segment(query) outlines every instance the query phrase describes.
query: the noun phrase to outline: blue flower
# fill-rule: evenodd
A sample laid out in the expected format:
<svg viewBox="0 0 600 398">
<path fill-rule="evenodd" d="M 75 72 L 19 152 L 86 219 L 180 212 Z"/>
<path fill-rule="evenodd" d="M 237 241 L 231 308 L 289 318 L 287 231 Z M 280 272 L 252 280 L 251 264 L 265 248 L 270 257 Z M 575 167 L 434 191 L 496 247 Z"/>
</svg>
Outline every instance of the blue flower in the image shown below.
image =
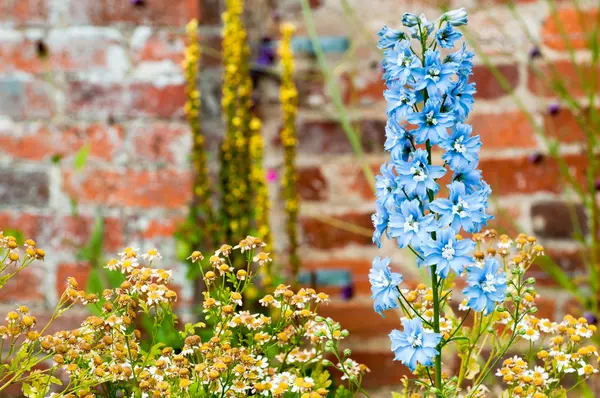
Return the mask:
<svg viewBox="0 0 600 398">
<path fill-rule="evenodd" d="M 473 265 L 467 269 L 468 276 L 467 281 L 469 286 L 464 289 L 463 293 L 468 300 L 467 306 L 477 311 L 483 311 L 486 316 L 493 311 L 497 302 L 504 302 L 507 283 L 505 272 L 501 270 L 501 265 L 495 258 L 487 258 L 481 269 Z"/>
<path fill-rule="evenodd" d="M 449 198 L 439 198 L 433 201 L 430 206 L 431 210 L 439 215 L 439 222 L 442 227 L 450 226 L 457 234 L 461 228 L 468 232 L 477 232 L 482 223 L 487 222 L 485 211 L 485 198 L 481 195 L 479 191 L 471 194 L 466 193 L 465 185 L 461 182 L 454 182 L 448 185 L 450 193 Z"/>
<path fill-rule="evenodd" d="M 475 247 L 475 243 L 469 239 L 457 240 L 453 229 L 447 228 L 438 232 L 435 240 L 431 239 L 425 244 L 422 247 L 425 257 L 422 264 L 426 266 L 430 266 L 437 265 L 436 272 L 441 278 L 446 278 L 452 268 L 456 274 L 461 274 L 465 267 L 473 263 L 473 259 L 470 254 Z"/>
<path fill-rule="evenodd" d="M 395 355 L 394 360 L 400 361 L 412 371 L 414 371 L 419 363 L 424 366 L 432 366 L 434 358 L 438 353 L 437 347 L 440 342 L 442 337 L 440 333 L 428 332 L 423 329 L 422 321 L 418 318 L 412 319 L 403 319 L 402 323 L 403 327 L 403 331 L 394 330 L 390 333 L 391 345 L 391 349 Z"/>
<path fill-rule="evenodd" d="M 461 33 L 453 28 L 451 24 L 447 23 L 443 29 L 438 30 L 436 35 L 436 39 L 439 45 L 443 48 L 454 48 L 454 42 L 462 37 Z"/>
<path fill-rule="evenodd" d="M 388 233 L 390 237 L 397 238 L 398 245 L 402 248 L 409 245 L 418 246 L 427 238 L 429 233 L 439 228 L 435 222 L 433 214 L 423 215 L 419 202 L 417 199 L 409 201 L 407 200 L 401 203 L 399 212 L 395 212 L 390 215 L 388 227 Z"/>
<path fill-rule="evenodd" d="M 481 148 L 481 144 L 479 136 L 471 137 L 472 127 L 466 124 L 458 123 L 451 131 L 451 135 L 440 141 L 440 146 L 448 152 L 443 154 L 442 159 L 447 162 L 452 170 L 464 168 L 473 163 L 477 163 L 479 159 L 478 153 Z"/>
<path fill-rule="evenodd" d="M 465 8 L 458 9 L 452 10 L 443 14 L 439 19 L 440 22 L 446 21 L 453 26 L 457 26 L 466 25 L 468 22 L 468 14 Z"/>
<path fill-rule="evenodd" d="M 376 196 L 381 199 L 383 204 L 390 198 L 392 197 L 392 193 L 395 192 L 398 186 L 394 172 L 394 165 L 385 163 L 381 165 L 380 170 L 381 174 L 376 177 L 375 187 L 376 189 Z"/>
<path fill-rule="evenodd" d="M 454 111 L 455 119 L 458 122 L 462 122 L 466 119 L 473 108 L 474 102 L 474 98 L 473 96 L 476 92 L 475 83 L 467 83 L 467 77 L 463 78 L 460 78 L 448 94 L 446 101 Z"/>
<path fill-rule="evenodd" d="M 379 249 L 381 246 L 381 238 L 385 232 L 387 228 L 389 219 L 389 214 L 386 207 L 378 200 L 376 203 L 376 211 L 371 217 L 372 222 L 374 227 L 374 231 L 372 239 Z"/>
<path fill-rule="evenodd" d="M 389 118 L 385 126 L 386 140 L 383 148 L 391 153 L 393 159 L 400 159 L 407 161 L 412 148 L 412 136 L 401 126 L 398 123 L 394 118 Z"/>
<path fill-rule="evenodd" d="M 415 18 L 414 14 L 405 14 L 405 16 L 409 15 L 411 20 L 407 22 L 410 24 L 414 23 L 414 25 L 404 25 L 409 26 L 409 30 L 411 33 L 411 37 L 419 40 L 427 38 L 434 28 L 434 23 L 429 21 L 423 13 Z M 403 19 L 404 22 L 404 16 Z"/>
<path fill-rule="evenodd" d="M 448 113 L 442 113 L 440 109 L 441 101 L 437 98 L 429 98 L 421 112 L 409 114 L 406 119 L 409 123 L 417 125 L 417 129 L 412 132 L 415 137 L 416 142 L 420 144 L 430 140 L 431 144 L 436 144 L 441 140 L 447 138 L 447 128 L 453 126 L 454 117 Z"/>
<path fill-rule="evenodd" d="M 454 170 L 453 181 L 457 181 L 461 182 L 465 185 L 465 189 L 467 193 L 471 193 L 476 191 L 483 187 L 482 173 L 481 170 L 477 169 L 477 163 L 472 163 L 464 167 L 460 167 Z"/>
<path fill-rule="evenodd" d="M 389 258 L 380 259 L 380 257 L 375 257 L 372 263 L 372 267 L 369 273 L 369 279 L 371 286 L 372 298 L 374 301 L 374 308 L 377 313 L 381 314 L 383 311 L 398 307 L 398 290 L 397 286 L 402 282 L 402 275 L 398 273 L 392 272 L 389 266 L 390 262 Z"/>
<path fill-rule="evenodd" d="M 382 29 L 378 33 L 379 38 L 378 45 L 378 49 L 386 49 L 392 47 L 399 41 L 407 39 L 407 37 L 405 33 L 394 30 L 390 28 L 385 24 Z"/>
<path fill-rule="evenodd" d="M 386 112 L 388 117 L 399 118 L 404 118 L 405 116 L 413 111 L 413 106 L 417 100 L 414 92 L 395 80 L 388 84 L 388 88 L 384 92 L 384 97 L 388 103 Z"/>
<path fill-rule="evenodd" d="M 412 155 L 412 159 L 407 162 L 399 160 L 394 163 L 396 171 L 398 175 L 396 180 L 398 185 L 399 193 L 403 192 L 408 195 L 415 195 L 422 199 L 427 199 L 427 190 L 431 190 L 435 193 L 440 189 L 434 179 L 441 178 L 447 170 L 443 167 L 429 165 L 427 152 L 419 148 Z"/>
<path fill-rule="evenodd" d="M 442 63 L 440 57 L 440 53 L 436 51 L 426 50 L 424 57 L 424 63 L 423 67 L 418 67 L 414 69 L 413 74 L 416 80 L 415 87 L 416 90 L 426 89 L 429 96 L 438 96 L 441 94 L 446 93 L 453 84 L 451 77 L 455 74 L 458 66 L 459 65 L 453 62 L 448 62 Z"/>
<path fill-rule="evenodd" d="M 419 22 L 419 18 L 417 15 L 410 13 L 404 13 L 402 19 L 402 24 L 407 27 L 412 27 L 417 26 Z"/>
<path fill-rule="evenodd" d="M 383 78 L 387 81 L 397 80 L 402 85 L 406 84 L 413 71 L 421 66 L 420 60 L 414 55 L 410 49 L 410 43 L 402 41 L 396 43 L 394 47 L 386 49 L 384 52 L 384 59 L 383 64 L 385 71 Z"/>
<path fill-rule="evenodd" d="M 473 66 L 472 60 L 474 56 L 473 52 L 467 50 L 465 42 L 460 50 L 451 53 L 446 57 L 445 61 L 452 63 L 457 65 L 456 73 L 458 74 L 460 78 L 465 78 L 472 74 L 472 70 Z"/>
</svg>

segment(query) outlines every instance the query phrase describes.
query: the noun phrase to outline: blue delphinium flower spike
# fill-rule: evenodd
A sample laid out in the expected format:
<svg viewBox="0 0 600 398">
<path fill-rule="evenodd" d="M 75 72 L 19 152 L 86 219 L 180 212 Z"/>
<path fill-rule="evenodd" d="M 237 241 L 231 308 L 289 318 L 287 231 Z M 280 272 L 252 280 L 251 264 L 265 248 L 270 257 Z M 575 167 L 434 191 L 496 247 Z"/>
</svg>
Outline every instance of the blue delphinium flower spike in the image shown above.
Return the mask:
<svg viewBox="0 0 600 398">
<path fill-rule="evenodd" d="M 489 258 L 485 260 L 482 269 L 476 266 L 472 266 L 467 269 L 468 276 L 467 280 L 468 286 L 462 291 L 468 300 L 467 306 L 477 311 L 483 311 L 484 315 L 489 315 L 494 309 L 497 302 L 504 302 L 507 282 L 505 272 L 501 269 L 501 265 L 495 258 Z"/>
<path fill-rule="evenodd" d="M 433 214 L 423 215 L 419 201 L 415 199 L 410 201 L 407 200 L 401 203 L 400 212 L 394 212 L 390 217 L 388 227 L 388 233 L 391 238 L 397 238 L 399 247 L 403 248 L 409 245 L 417 246 L 427 239 L 430 233 L 440 228 L 435 222 Z"/>
<path fill-rule="evenodd" d="M 425 143 L 428 139 L 434 145 L 447 137 L 447 128 L 453 126 L 454 116 L 448 113 L 443 113 L 440 108 L 441 104 L 441 100 L 435 97 L 427 100 L 422 112 L 409 114 L 406 118 L 408 122 L 417 126 L 417 129 L 412 132 L 415 137 L 416 143 L 420 144 Z"/>
<path fill-rule="evenodd" d="M 416 101 L 416 96 L 414 92 L 396 80 L 388 83 L 388 87 L 384 92 L 384 97 L 388 103 L 387 108 L 387 114 L 389 118 L 403 119 L 408 114 L 413 112 L 413 106 Z"/>
<path fill-rule="evenodd" d="M 407 161 L 412 150 L 413 145 L 412 142 L 412 136 L 404 127 L 400 126 L 394 118 L 389 118 L 385 128 L 386 140 L 384 145 L 384 149 L 390 152 L 393 160 L 399 159 Z"/>
<path fill-rule="evenodd" d="M 457 26 L 466 25 L 468 22 L 468 14 L 465 8 L 458 9 L 452 10 L 445 13 L 437 20 L 441 22 L 445 21 L 453 26 Z"/>
<path fill-rule="evenodd" d="M 415 195 L 422 199 L 427 198 L 427 191 L 437 192 L 439 187 L 435 180 L 442 177 L 446 171 L 444 167 L 438 166 L 433 166 L 428 164 L 428 153 L 419 148 L 412 154 L 412 158 L 408 162 L 398 161 L 394 163 L 396 171 L 398 175 L 396 179 L 398 185 L 399 193 L 404 193 L 407 195 Z"/>
<path fill-rule="evenodd" d="M 418 318 L 413 319 L 403 319 L 402 323 L 404 331 L 393 330 L 390 334 L 391 344 L 391 349 L 395 355 L 394 360 L 400 361 L 412 371 L 416 370 L 417 364 L 432 366 L 433 360 L 438 353 L 437 347 L 442 338 L 441 334 L 423 330 L 422 321 Z"/>
<path fill-rule="evenodd" d="M 479 228 L 486 219 L 484 220 L 485 199 L 477 192 L 467 195 L 465 185 L 461 182 L 454 182 L 448 185 L 450 193 L 449 198 L 439 198 L 434 200 L 430 206 L 431 210 L 439 215 L 439 222 L 442 227 L 450 226 L 457 234 L 461 228 L 468 232 L 477 232 Z"/>
<path fill-rule="evenodd" d="M 397 80 L 399 84 L 403 85 L 408 82 L 408 78 L 414 69 L 421 67 L 421 61 L 414 55 L 410 49 L 410 43 L 402 41 L 397 43 L 391 48 L 389 48 L 384 51 L 385 58 L 383 64 L 385 70 L 384 79 L 390 81 Z"/>
<path fill-rule="evenodd" d="M 436 40 L 439 45 L 443 48 L 453 48 L 455 41 L 460 39 L 463 35 L 461 33 L 453 28 L 451 24 L 447 23 L 444 28 L 439 30 L 436 35 Z"/>
<path fill-rule="evenodd" d="M 397 31 L 390 28 L 386 25 L 378 32 L 379 39 L 378 44 L 378 49 L 386 49 L 394 46 L 399 41 L 407 39 L 407 35 L 403 32 Z"/>
<path fill-rule="evenodd" d="M 402 275 L 398 273 L 392 272 L 389 266 L 390 262 L 389 258 L 380 259 L 380 257 L 376 257 L 373 261 L 371 269 L 369 273 L 369 281 L 371 285 L 372 298 L 374 301 L 374 308 L 376 312 L 380 314 L 384 311 L 398 307 L 398 300 L 399 294 L 397 286 L 402 282 Z"/>
<path fill-rule="evenodd" d="M 422 265 L 429 266 L 437 265 L 436 273 L 443 278 L 447 277 L 448 273 L 452 270 L 459 275 L 464 271 L 465 267 L 473 263 L 472 251 L 475 247 L 475 243 L 470 239 L 458 240 L 455 235 L 456 233 L 452 228 L 447 228 L 437 233 L 436 240 L 431 239 L 422 247 L 425 257 Z"/>
<path fill-rule="evenodd" d="M 440 145 L 446 152 L 441 158 L 446 161 L 452 170 L 467 168 L 470 164 L 478 162 L 479 158 L 478 154 L 481 148 L 481 144 L 479 136 L 471 136 L 472 128 L 470 125 L 459 123 L 453 127 L 449 136 L 441 140 Z"/>
<path fill-rule="evenodd" d="M 453 83 L 452 77 L 457 71 L 458 64 L 451 62 L 442 62 L 440 58 L 440 53 L 429 49 L 424 53 L 424 65 L 414 69 L 413 74 L 416 80 L 414 88 L 417 90 L 426 89 L 429 96 L 439 97 L 441 93 L 446 93 Z"/>
</svg>

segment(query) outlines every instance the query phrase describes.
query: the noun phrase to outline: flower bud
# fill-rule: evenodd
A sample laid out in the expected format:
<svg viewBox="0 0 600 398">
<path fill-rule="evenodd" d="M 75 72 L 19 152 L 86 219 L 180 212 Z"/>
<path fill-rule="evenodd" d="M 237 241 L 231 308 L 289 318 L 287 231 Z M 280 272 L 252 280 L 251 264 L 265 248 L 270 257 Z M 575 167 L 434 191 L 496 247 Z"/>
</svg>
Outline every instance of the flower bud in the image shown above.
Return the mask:
<svg viewBox="0 0 600 398">
<path fill-rule="evenodd" d="M 412 27 L 416 26 L 419 22 L 419 19 L 417 15 L 410 13 L 405 13 L 402 18 L 402 24 L 407 27 Z"/>
<path fill-rule="evenodd" d="M 335 352 L 335 343 L 332 341 L 330 340 L 326 342 L 325 346 L 325 350 L 329 352 Z"/>
<path fill-rule="evenodd" d="M 531 307 L 528 311 L 528 312 L 533 314 L 538 312 L 538 311 L 537 307 Z"/>
<path fill-rule="evenodd" d="M 326 359 L 322 359 L 324 360 L 320 363 L 325 367 L 328 367 L 333 365 L 333 364 L 330 360 Z"/>
<path fill-rule="evenodd" d="M 527 284 L 535 284 L 536 281 L 534 277 L 530 277 L 524 282 Z"/>
<path fill-rule="evenodd" d="M 321 316 L 317 316 L 313 319 L 317 322 L 323 322 L 324 320 L 325 319 Z"/>
<path fill-rule="evenodd" d="M 441 21 L 446 21 L 453 26 L 457 26 L 466 25 L 468 22 L 468 13 L 464 7 L 459 9 L 449 11 L 443 14 L 440 18 Z"/>
<path fill-rule="evenodd" d="M 349 349 L 345 349 L 343 352 L 344 356 L 347 357 L 351 355 L 352 353 L 353 352 Z"/>
</svg>

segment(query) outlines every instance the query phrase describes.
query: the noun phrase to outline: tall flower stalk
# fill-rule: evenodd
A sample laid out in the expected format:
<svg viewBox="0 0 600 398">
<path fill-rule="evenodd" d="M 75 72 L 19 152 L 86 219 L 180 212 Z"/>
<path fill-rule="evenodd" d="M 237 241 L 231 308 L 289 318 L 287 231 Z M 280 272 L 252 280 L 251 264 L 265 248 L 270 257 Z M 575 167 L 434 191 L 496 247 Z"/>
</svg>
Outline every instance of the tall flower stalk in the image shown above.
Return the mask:
<svg viewBox="0 0 600 398">
<path fill-rule="evenodd" d="M 448 340 L 443 338 L 440 327 L 443 303 L 447 296 L 446 281 L 471 270 L 475 266 L 471 255 L 476 243 L 458 235 L 461 230 L 471 233 L 476 232 L 492 217 L 485 212 L 491 190 L 477 169 L 481 144 L 465 121 L 473 105 L 474 84 L 468 82 L 472 71 L 472 54 L 464 46 L 453 52 L 454 44 L 462 35 L 455 27 L 467 24 L 467 13 L 462 9 L 444 14 L 436 22 L 429 22 L 424 15 L 405 14 L 401 20 L 408 33 L 393 30 L 386 26 L 379 33 L 379 48 L 384 50 L 384 77 L 386 84 L 385 97 L 388 102 L 385 149 L 391 153 L 391 163 L 382 165 L 380 175 L 376 177 L 377 212 L 373 216 L 375 231 L 373 240 L 380 247 L 382 235 L 397 240 L 398 246 L 410 248 L 416 256 L 419 266 L 427 267 L 431 276 L 432 314 L 428 320 L 415 311 L 405 311 L 402 332 L 395 330 L 390 335 L 395 358 L 414 371 L 418 364 L 433 368 L 432 382 L 437 396 L 442 396 L 442 350 Z M 389 270 L 389 260 L 376 258 L 370 274 L 375 308 L 379 312 L 396 307 L 410 308 L 410 301 L 404 300 L 398 282 L 402 276 Z M 504 294 L 492 296 L 480 295 L 467 303 L 472 308 L 480 312 L 489 303 L 504 300 Z M 506 287 L 503 272 L 496 269 L 489 272 L 490 283 L 498 282 L 498 291 L 503 292 Z M 448 198 L 441 197 L 438 180 L 447 173 L 451 174 Z M 444 151 L 443 164 L 436 166 L 432 160 L 432 150 L 436 145 Z M 445 57 L 441 50 L 449 52 Z"/>
<path fill-rule="evenodd" d="M 293 79 L 294 71 L 294 59 L 291 44 L 292 37 L 295 29 L 293 25 L 286 23 L 281 25 L 281 43 L 278 50 L 281 64 L 281 79 L 280 98 L 283 116 L 283 128 L 281 132 L 281 139 L 284 150 L 283 194 L 285 202 L 285 209 L 287 214 L 286 229 L 289 241 L 289 258 L 294 282 L 300 269 L 300 260 L 298 256 L 298 244 L 297 221 L 299 206 L 299 198 L 297 192 L 297 174 L 295 165 L 297 137 L 296 124 L 298 93 Z"/>
</svg>

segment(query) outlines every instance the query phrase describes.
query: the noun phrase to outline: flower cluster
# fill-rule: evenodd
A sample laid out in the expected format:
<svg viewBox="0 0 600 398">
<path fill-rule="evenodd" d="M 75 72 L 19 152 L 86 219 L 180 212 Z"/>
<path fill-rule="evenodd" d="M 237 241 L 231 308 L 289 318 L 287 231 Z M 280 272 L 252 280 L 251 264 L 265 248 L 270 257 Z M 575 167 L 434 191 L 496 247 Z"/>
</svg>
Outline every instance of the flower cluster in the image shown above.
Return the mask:
<svg viewBox="0 0 600 398">
<path fill-rule="evenodd" d="M 394 330 L 390 333 L 391 347 L 396 359 L 408 367 L 418 378 L 412 386 L 406 381 L 407 391 L 427 392 L 437 397 L 462 395 L 464 380 L 472 380 L 466 396 L 485 396 L 484 380 L 507 350 L 524 339 L 533 342 L 540 338 L 541 329 L 557 332 L 561 336 L 548 352 L 573 357 L 572 370 L 584 379 L 596 372 L 586 360 L 596 352 L 584 347 L 585 355 L 573 355 L 574 345 L 590 337 L 595 328 L 579 323 L 571 318 L 560 324 L 536 319 L 534 279 L 523 276 L 536 258 L 544 254 L 534 237 L 520 235 L 513 240 L 492 230 L 479 233 L 492 217 L 487 211 L 491 188 L 483 179 L 478 167 L 481 142 L 467 121 L 474 104 L 475 84 L 469 81 L 473 68 L 473 56 L 464 43 L 455 50 L 455 43 L 463 36 L 457 27 L 467 24 L 468 16 L 464 8 L 447 12 L 432 23 L 423 15 L 404 14 L 402 23 L 408 31 L 397 31 L 386 26 L 379 32 L 379 47 L 384 53 L 383 67 L 386 86 L 384 96 L 388 103 L 385 150 L 390 153 L 390 161 L 381 165 L 381 173 L 376 179 L 376 212 L 372 217 L 374 228 L 373 240 L 379 248 L 383 237 L 394 240 L 400 248 L 408 248 L 415 254 L 418 267 L 425 267 L 430 276 L 430 287 L 422 283 L 413 290 L 403 288 L 401 274 L 392 270 L 389 259 L 375 258 L 369 276 L 375 311 L 381 314 L 388 309 L 402 310 L 402 331 Z M 519 385 L 511 366 L 502 369 L 512 382 L 510 392 L 520 387 L 518 396 L 531 396 L 559 389 L 561 378 L 556 372 L 556 360 L 550 360 L 539 368 L 518 367 L 531 385 Z M 451 343 L 456 346 L 460 359 L 460 373 L 454 377 L 442 372 L 443 348 Z M 453 289 L 458 285 L 464 286 L 458 315 L 452 308 Z M 435 165 L 433 154 L 437 147 L 441 151 L 440 162 Z M 474 318 L 472 327 L 463 325 L 469 314 Z M 484 347 L 491 351 L 486 361 L 481 358 Z M 537 385 L 540 377 L 545 380 L 543 386 Z"/>
<path fill-rule="evenodd" d="M 202 305 L 205 323 L 187 324 L 176 336 L 180 344 L 173 347 L 165 346 L 156 334 L 161 324 L 175 320 L 171 307 L 178 295 L 168 286 L 172 278 L 171 271 L 152 267 L 162 256 L 154 248 L 142 254 L 132 247 L 126 249 L 105 266 L 108 270 L 122 274 L 124 279 L 118 287 L 104 290 L 101 295 L 84 293 L 75 277 L 66 279 L 66 288 L 50 321 L 54 320 L 77 304 L 91 305 L 95 312 L 76 328 L 47 334 L 48 325 L 38 330 L 36 319 L 24 305 L 6 314 L 6 325 L 0 325 L 0 339 L 4 347 L 10 348 L 0 359 L 10 367 L 0 367 L 0 392 L 17 381 L 27 397 L 198 397 L 236 397 L 257 396 L 314 398 L 326 396 L 332 388 L 328 366 L 341 373 L 349 393 L 362 391 L 361 380 L 368 369 L 350 358 L 350 350 L 340 350 L 340 343 L 349 335 L 336 321 L 317 315 L 318 307 L 329 302 L 329 297 L 312 289 L 293 291 L 283 284 L 260 300 L 263 313 L 252 313 L 243 307 L 245 294 L 259 270 L 271 261 L 269 254 L 260 250 L 266 245 L 261 239 L 249 236 L 234 246 L 224 245 L 208 258 L 213 269 L 202 271 L 206 288 Z M 17 263 L 18 245 L 13 237 L 1 237 L 4 256 L 2 270 Z M 26 241 L 26 259 L 41 259 L 45 253 L 31 241 Z M 188 257 L 194 264 L 202 261 L 204 256 L 198 250 Z M 151 336 L 145 336 L 139 328 L 143 322 L 150 322 Z M 245 259 L 246 268 L 234 268 L 236 254 Z M 43 363 L 47 364 L 48 371 L 30 370 Z"/>
</svg>

